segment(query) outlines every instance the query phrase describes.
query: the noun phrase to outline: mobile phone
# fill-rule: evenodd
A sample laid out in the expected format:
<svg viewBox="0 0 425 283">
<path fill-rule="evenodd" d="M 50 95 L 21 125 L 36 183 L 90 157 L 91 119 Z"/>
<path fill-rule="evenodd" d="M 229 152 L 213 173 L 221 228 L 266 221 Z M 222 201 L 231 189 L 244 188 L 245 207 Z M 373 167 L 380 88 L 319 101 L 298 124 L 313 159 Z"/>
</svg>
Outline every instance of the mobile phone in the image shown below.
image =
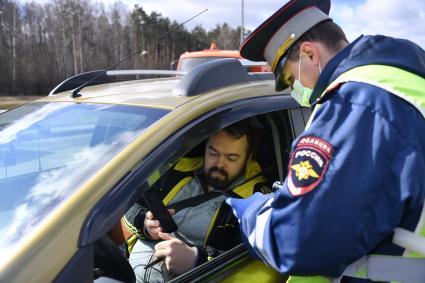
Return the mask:
<svg viewBox="0 0 425 283">
<path fill-rule="evenodd" d="M 143 198 L 147 206 L 154 216 L 155 220 L 159 220 L 163 232 L 170 233 L 177 231 L 177 226 L 172 217 L 163 203 L 158 194 L 156 190 L 151 187 L 143 192 Z"/>
</svg>

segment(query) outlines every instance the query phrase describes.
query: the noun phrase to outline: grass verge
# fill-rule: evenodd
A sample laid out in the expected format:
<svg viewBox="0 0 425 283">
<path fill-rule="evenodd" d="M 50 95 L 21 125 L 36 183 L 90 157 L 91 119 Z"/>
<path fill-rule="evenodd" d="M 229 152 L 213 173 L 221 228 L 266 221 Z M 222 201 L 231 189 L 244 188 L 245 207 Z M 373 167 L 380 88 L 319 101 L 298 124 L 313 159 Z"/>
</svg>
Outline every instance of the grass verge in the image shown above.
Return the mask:
<svg viewBox="0 0 425 283">
<path fill-rule="evenodd" d="M 10 109 L 15 107 L 29 102 L 41 98 L 41 96 L 0 96 L 0 109 Z"/>
</svg>

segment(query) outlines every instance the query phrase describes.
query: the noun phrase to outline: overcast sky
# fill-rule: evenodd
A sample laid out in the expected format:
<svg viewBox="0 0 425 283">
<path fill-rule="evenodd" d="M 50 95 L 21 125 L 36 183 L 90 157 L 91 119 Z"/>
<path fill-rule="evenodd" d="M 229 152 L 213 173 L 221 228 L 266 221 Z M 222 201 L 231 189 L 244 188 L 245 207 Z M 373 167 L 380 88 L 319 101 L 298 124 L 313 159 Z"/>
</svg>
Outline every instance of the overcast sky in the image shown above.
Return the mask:
<svg viewBox="0 0 425 283">
<path fill-rule="evenodd" d="M 362 34 L 381 34 L 410 39 L 425 49 L 425 0 L 332 0 L 330 15 L 345 31 L 350 41 Z M 233 27 L 241 26 L 241 6 L 242 0 L 212 0 L 208 1 L 202 0 L 120 0 L 130 8 L 137 4 L 148 12 L 155 11 L 172 20 L 182 22 L 207 8 L 207 11 L 186 25 L 188 30 L 199 24 L 208 30 L 217 24 L 226 22 Z M 244 0 L 245 29 L 253 30 L 288 1 L 268 0 Z M 106 5 L 110 5 L 118 0 L 104 0 L 97 2 L 102 2 Z M 36 0 L 36 2 L 45 2 L 49 0 Z"/>
</svg>

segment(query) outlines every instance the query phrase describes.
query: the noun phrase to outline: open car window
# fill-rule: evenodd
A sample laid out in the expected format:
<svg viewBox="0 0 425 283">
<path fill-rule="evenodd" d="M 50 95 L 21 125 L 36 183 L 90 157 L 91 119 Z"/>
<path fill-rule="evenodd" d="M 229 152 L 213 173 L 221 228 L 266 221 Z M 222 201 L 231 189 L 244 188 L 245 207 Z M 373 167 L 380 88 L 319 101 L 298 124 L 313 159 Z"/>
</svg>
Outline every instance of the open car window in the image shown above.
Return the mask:
<svg viewBox="0 0 425 283">
<path fill-rule="evenodd" d="M 302 115 L 308 119 L 308 113 L 301 113 L 299 108 L 291 111 L 286 110 L 263 114 L 248 118 L 256 134 L 257 143 L 254 158 L 260 162 L 268 179 L 268 186 L 272 186 L 275 181 L 282 180 L 286 175 L 287 164 L 289 161 L 289 156 L 291 144 L 296 134 L 304 123 L 298 121 L 299 117 L 293 115 Z M 250 257 L 246 248 L 242 243 L 230 250 L 224 252 L 217 257 L 173 279 L 171 282 L 197 282 L 222 280 L 229 276 L 233 276 L 236 273 L 245 272 L 249 269 L 255 268 L 260 279 L 266 273 L 273 278 L 281 278 L 281 275 L 272 270 Z M 185 156 L 202 156 L 205 140 L 197 146 L 189 151 Z"/>
<path fill-rule="evenodd" d="M 121 217 L 136 200 L 140 199 L 144 190 L 149 188 L 162 176 L 182 157 L 187 155 L 203 153 L 203 142 L 208 138 L 209 134 L 243 119 L 248 119 L 262 132 L 257 137 L 260 143 L 256 159 L 263 168 L 272 167 L 272 171 L 267 173 L 267 180 L 270 187 L 276 181 L 285 178 L 287 165 L 292 143 L 297 133 L 301 132 L 304 127 L 304 121 L 308 120 L 309 113 L 303 113 L 304 119 L 298 122 L 297 112 L 301 111 L 290 97 L 275 96 L 260 104 L 254 99 L 220 108 L 215 111 L 197 119 L 180 129 L 161 144 L 136 167 L 94 208 L 91 216 L 86 220 L 86 224 L 81 232 L 80 245 L 83 246 L 93 242 L 105 235 L 111 228 L 114 223 L 118 223 Z M 226 259 L 222 266 L 218 269 L 210 270 L 212 272 L 222 273 L 232 261 L 227 262 L 228 251 L 219 257 Z M 255 269 L 261 270 L 266 267 L 258 262 L 254 262 Z M 192 272 L 197 272 L 196 268 L 185 273 L 184 276 L 191 276 Z M 210 264 L 215 264 L 215 259 L 206 263 L 207 269 Z M 248 114 L 245 107 L 251 107 L 252 111 Z M 238 268 L 244 268 L 245 264 L 241 264 Z M 264 272 L 271 273 L 268 269 Z M 102 211 L 108 211 L 107 215 Z M 121 201 L 110 201 L 120 199 Z"/>
</svg>

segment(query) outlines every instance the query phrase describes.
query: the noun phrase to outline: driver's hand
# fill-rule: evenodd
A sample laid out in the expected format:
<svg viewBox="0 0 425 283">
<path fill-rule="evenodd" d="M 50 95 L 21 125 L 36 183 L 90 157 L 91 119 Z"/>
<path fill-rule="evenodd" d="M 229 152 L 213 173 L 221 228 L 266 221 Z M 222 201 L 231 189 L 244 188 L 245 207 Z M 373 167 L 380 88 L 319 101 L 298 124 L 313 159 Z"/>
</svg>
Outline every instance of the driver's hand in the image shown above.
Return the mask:
<svg viewBox="0 0 425 283">
<path fill-rule="evenodd" d="M 167 233 L 159 232 L 158 236 L 165 241 L 162 241 L 155 245 L 155 257 L 164 257 L 164 263 L 167 270 L 177 275 L 185 272 L 189 270 L 194 267 L 198 252 L 197 247 L 191 247 L 187 245 L 179 239 Z"/>
<path fill-rule="evenodd" d="M 162 232 L 162 227 L 160 226 L 160 222 L 154 218 L 154 216 L 151 211 L 148 211 L 145 216 L 144 224 L 145 228 L 151 239 L 155 240 L 159 240 L 160 238 L 158 235 L 159 232 Z M 175 214 L 175 210 L 173 209 L 168 209 L 168 213 L 169 211 L 170 215 L 174 215 Z"/>
</svg>

